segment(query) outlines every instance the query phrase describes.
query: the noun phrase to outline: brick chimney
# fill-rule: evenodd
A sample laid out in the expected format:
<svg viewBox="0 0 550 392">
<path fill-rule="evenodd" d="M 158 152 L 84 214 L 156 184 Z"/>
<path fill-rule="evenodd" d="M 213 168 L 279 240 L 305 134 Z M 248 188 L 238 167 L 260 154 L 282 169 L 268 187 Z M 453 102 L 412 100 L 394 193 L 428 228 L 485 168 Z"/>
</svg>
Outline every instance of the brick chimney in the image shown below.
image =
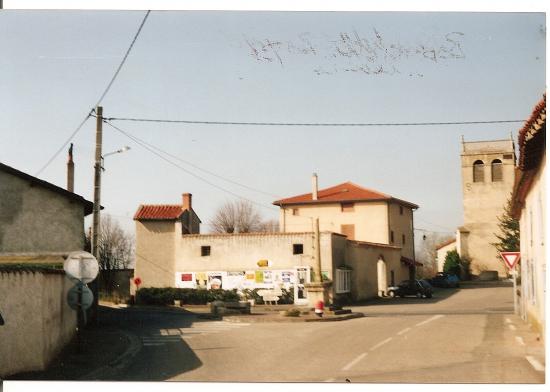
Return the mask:
<svg viewBox="0 0 550 392">
<path fill-rule="evenodd" d="M 74 192 L 74 171 L 73 150 L 73 143 L 71 143 L 68 151 L 67 172 L 67 190 L 70 192 Z"/>
<path fill-rule="evenodd" d="M 318 178 L 316 173 L 313 173 L 312 178 L 312 200 L 318 200 Z"/>
<path fill-rule="evenodd" d="M 192 210 L 192 194 L 188 193 L 183 193 L 182 196 L 182 209 L 185 210 Z"/>
</svg>

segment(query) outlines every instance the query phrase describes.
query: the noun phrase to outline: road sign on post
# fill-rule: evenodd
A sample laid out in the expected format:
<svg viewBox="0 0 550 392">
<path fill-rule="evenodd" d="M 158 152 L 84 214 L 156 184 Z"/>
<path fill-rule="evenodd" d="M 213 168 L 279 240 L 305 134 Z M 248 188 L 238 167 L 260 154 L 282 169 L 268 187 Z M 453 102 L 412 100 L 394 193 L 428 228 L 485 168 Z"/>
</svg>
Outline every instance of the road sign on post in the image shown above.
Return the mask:
<svg viewBox="0 0 550 392">
<path fill-rule="evenodd" d="M 519 262 L 520 258 L 520 252 L 500 252 L 501 257 L 504 261 L 509 270 L 513 270 L 516 264 Z"/>
<path fill-rule="evenodd" d="M 70 252 L 64 263 L 64 269 L 68 276 L 72 280 L 79 281 L 86 284 L 94 280 L 97 276 L 99 272 L 99 266 L 95 257 L 90 253 L 83 251 Z"/>
</svg>

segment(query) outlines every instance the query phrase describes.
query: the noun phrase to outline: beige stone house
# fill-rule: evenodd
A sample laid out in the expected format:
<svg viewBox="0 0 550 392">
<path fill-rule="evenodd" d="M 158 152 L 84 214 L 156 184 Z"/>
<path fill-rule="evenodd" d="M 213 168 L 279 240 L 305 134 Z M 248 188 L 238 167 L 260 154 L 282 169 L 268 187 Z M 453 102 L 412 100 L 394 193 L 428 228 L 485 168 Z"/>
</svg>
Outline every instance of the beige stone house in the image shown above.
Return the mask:
<svg viewBox="0 0 550 392">
<path fill-rule="evenodd" d="M 84 217 L 92 213 L 93 203 L 74 193 L 20 171 L 4 164 L 0 163 L 0 256 L 21 255 L 38 255 L 56 257 L 77 250 L 82 250 L 84 246 Z"/>
<path fill-rule="evenodd" d="M 316 247 L 315 235 L 311 226 L 301 226 L 302 230 L 286 230 L 282 224 L 280 233 L 201 234 L 197 231 L 187 232 L 183 229 L 182 216 L 187 211 L 198 220 L 189 203 L 181 205 L 141 205 L 135 215 L 136 227 L 136 264 L 135 275 L 142 280 L 142 287 L 222 288 L 227 289 L 282 288 L 293 290 L 296 304 L 307 304 L 307 291 L 303 286 L 312 281 L 312 270 L 316 268 Z M 350 238 L 343 233 L 330 230 L 326 223 L 334 220 L 352 225 L 357 223 L 361 233 L 366 234 L 367 230 L 361 226 L 361 219 L 368 219 L 370 215 L 360 215 L 350 220 L 341 219 L 340 215 L 349 212 L 336 209 L 333 219 L 325 221 L 329 215 L 322 207 L 334 210 L 335 201 L 318 208 L 322 216 L 320 236 L 321 271 L 325 278 L 333 281 L 330 297 L 337 300 L 342 297 L 353 300 L 365 299 L 385 293 L 387 287 L 409 277 L 409 268 L 414 256 L 412 244 L 397 242 L 391 243 L 391 231 L 386 225 L 394 218 L 392 229 L 402 231 L 412 243 L 412 210 L 416 205 L 383 195 L 383 199 L 373 201 L 357 200 L 357 208 L 363 213 L 365 203 L 382 203 L 386 205 L 386 218 L 380 220 L 381 224 L 371 230 L 383 231 L 386 242 L 376 242 L 367 238 L 377 239 L 377 233 L 370 237 Z M 405 224 L 396 215 L 401 216 L 400 207 L 403 215 L 408 214 L 410 221 Z M 359 190 L 358 186 L 353 185 L 353 189 Z"/>
<path fill-rule="evenodd" d="M 37 268 L 34 264 L 63 263 L 67 253 L 84 249 L 84 217 L 92 212 L 93 203 L 74 193 L 0 163 L 0 310 L 5 322 L 0 328 L 0 377 L 20 372 L 44 370 L 66 344 L 74 337 L 77 325 L 76 312 L 70 308 L 66 300 L 68 291 L 75 284 L 66 278 L 63 270 L 43 268 Z M 74 177 L 74 166 L 69 159 L 68 188 L 72 190 L 72 181 Z M 19 269 L 7 264 L 27 264 Z"/>
<path fill-rule="evenodd" d="M 419 206 L 380 192 L 362 187 L 351 182 L 347 182 L 328 188 L 318 190 L 317 177 L 314 173 L 312 180 L 312 192 L 279 200 L 272 203 L 280 207 L 280 232 L 292 232 L 312 230 L 312 223 L 314 218 L 319 218 L 320 229 L 345 235 L 348 240 L 353 240 L 397 246 L 401 248 L 401 255 L 409 260 L 414 260 L 414 227 L 413 212 Z"/>
<path fill-rule="evenodd" d="M 498 242 L 495 233 L 499 233 L 498 222 L 498 217 L 503 214 L 505 205 L 510 197 L 514 183 L 514 172 L 516 158 L 513 139 L 503 140 L 462 142 L 461 162 L 464 224 L 457 231 L 456 248 L 461 257 L 469 259 L 472 275 L 478 275 L 484 271 L 498 271 L 499 277 L 506 277 L 507 271 L 493 243 Z"/>
<path fill-rule="evenodd" d="M 518 141 L 519 149 L 519 158 L 517 176 L 513 198 L 512 213 L 520 223 L 520 244 L 521 258 L 520 263 L 521 285 L 521 294 L 519 298 L 519 311 L 521 316 L 539 330 L 543 339 L 545 339 L 545 304 L 546 252 L 545 246 L 546 234 L 546 181 L 545 157 L 546 131 L 546 102 L 545 95 L 535 108 L 531 116 L 519 133 Z"/>
</svg>

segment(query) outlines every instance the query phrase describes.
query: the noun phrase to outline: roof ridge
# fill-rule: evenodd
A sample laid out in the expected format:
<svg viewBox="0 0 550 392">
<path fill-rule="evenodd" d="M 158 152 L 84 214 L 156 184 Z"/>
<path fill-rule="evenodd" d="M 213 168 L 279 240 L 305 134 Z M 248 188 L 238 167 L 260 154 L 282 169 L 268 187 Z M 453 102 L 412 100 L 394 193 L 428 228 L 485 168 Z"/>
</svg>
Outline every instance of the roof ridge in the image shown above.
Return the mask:
<svg viewBox="0 0 550 392">
<path fill-rule="evenodd" d="M 375 193 L 377 193 L 384 196 L 388 198 L 393 198 L 393 196 L 387 194 L 371 188 L 367 188 L 350 181 L 345 182 L 353 185 L 363 190 Z"/>
</svg>

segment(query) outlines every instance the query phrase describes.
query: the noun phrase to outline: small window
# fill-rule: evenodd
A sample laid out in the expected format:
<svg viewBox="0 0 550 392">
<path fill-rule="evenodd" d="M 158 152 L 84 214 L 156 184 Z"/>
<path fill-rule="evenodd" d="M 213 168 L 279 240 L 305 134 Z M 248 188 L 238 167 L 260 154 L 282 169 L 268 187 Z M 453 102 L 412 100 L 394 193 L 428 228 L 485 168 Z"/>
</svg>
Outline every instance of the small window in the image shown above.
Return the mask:
<svg viewBox="0 0 550 392">
<path fill-rule="evenodd" d="M 293 254 L 303 254 L 303 244 L 293 244 Z"/>
<path fill-rule="evenodd" d="M 392 231 L 390 231 L 390 243 L 394 243 L 394 232 Z"/>
<path fill-rule="evenodd" d="M 344 212 L 354 212 L 354 203 L 341 203 L 341 211 Z"/>
<path fill-rule="evenodd" d="M 478 160 L 474 162 L 473 169 L 473 182 L 484 182 L 484 165 L 483 161 L 479 160 Z"/>
<path fill-rule="evenodd" d="M 404 245 L 406 242 L 406 238 L 404 234 L 402 236 L 402 244 Z"/>
<path fill-rule="evenodd" d="M 299 215 L 299 209 L 295 208 L 296 209 L 292 209 L 292 215 L 297 216 Z"/>
<path fill-rule="evenodd" d="M 399 209 L 400 215 L 403 215 L 403 206 L 399 206 Z"/>
<path fill-rule="evenodd" d="M 496 159 L 492 161 L 491 166 L 491 174 L 492 182 L 498 182 L 503 180 L 502 166 L 502 162 L 500 160 Z"/>
<path fill-rule="evenodd" d="M 209 246 L 201 246 L 201 256 L 210 256 L 211 252 L 211 247 Z"/>
<path fill-rule="evenodd" d="M 503 159 L 513 159 L 513 154 L 504 154 L 503 157 Z"/>
</svg>

